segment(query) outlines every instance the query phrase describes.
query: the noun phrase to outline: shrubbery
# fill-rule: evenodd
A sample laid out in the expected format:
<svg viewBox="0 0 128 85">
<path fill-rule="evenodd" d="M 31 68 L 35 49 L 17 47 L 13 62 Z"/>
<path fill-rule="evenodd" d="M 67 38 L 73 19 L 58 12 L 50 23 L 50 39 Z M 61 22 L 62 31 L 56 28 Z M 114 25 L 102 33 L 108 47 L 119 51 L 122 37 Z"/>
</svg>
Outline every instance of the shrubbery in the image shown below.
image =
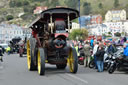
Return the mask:
<svg viewBox="0 0 128 85">
<path fill-rule="evenodd" d="M 6 21 L 7 19 L 8 21 L 13 19 L 14 17 L 11 15 L 7 15 L 6 17 Z"/>
<path fill-rule="evenodd" d="M 18 7 L 25 6 L 30 4 L 29 1 L 23 0 L 10 0 L 9 5 L 11 7 Z"/>
</svg>

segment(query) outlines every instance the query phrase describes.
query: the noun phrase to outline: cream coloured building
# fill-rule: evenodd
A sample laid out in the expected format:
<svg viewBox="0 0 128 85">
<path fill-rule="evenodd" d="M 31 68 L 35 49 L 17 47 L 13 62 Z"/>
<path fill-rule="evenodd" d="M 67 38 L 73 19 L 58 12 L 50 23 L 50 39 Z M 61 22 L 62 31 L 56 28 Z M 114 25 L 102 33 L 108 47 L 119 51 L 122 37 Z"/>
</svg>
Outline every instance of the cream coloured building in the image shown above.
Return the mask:
<svg viewBox="0 0 128 85">
<path fill-rule="evenodd" d="M 123 10 L 111 10 L 110 12 L 110 10 L 106 13 L 105 17 L 105 21 L 108 22 L 116 22 L 124 20 L 126 20 L 126 12 L 123 8 Z"/>
<path fill-rule="evenodd" d="M 76 29 L 80 28 L 80 24 L 78 23 L 72 22 L 72 29 Z"/>
</svg>

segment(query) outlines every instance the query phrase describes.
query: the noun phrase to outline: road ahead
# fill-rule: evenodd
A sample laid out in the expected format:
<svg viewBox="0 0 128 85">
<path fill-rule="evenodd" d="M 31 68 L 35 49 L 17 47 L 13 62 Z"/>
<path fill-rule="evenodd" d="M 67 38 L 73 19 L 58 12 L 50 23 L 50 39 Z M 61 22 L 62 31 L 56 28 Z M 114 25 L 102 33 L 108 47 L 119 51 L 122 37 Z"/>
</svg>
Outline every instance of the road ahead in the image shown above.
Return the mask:
<svg viewBox="0 0 128 85">
<path fill-rule="evenodd" d="M 45 76 L 39 76 L 37 72 L 38 71 L 28 71 L 27 66 L 27 61 L 26 57 L 21 58 L 17 55 L 19 54 L 6 55 L 5 53 L 4 58 L 4 63 L 1 63 L 0 61 L 0 85 L 128 85 L 128 73 L 124 72 L 119 72 L 117 71 L 113 73 L 115 74 L 109 74 L 106 72 L 99 73 L 94 70 L 95 69 L 84 68 L 83 66 L 79 66 L 79 69 L 77 74 L 74 74 L 70 73 L 68 67 L 64 70 L 57 70 L 55 66 L 50 65 L 46 65 L 46 72 Z"/>
</svg>

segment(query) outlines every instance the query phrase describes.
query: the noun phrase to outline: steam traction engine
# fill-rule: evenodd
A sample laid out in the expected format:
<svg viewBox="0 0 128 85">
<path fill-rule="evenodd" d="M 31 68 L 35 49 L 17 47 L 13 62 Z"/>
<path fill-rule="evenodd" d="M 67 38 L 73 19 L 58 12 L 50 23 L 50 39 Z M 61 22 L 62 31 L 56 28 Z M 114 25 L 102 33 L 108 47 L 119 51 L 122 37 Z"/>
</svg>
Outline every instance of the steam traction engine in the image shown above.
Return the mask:
<svg viewBox="0 0 128 85">
<path fill-rule="evenodd" d="M 70 72 L 75 73 L 77 72 L 78 68 L 78 60 L 76 51 L 74 48 L 67 46 L 67 42 L 66 40 L 68 36 L 71 26 L 70 24 L 71 20 L 75 19 L 75 18 L 79 17 L 79 12 L 76 10 L 69 8 L 54 8 L 50 9 L 43 11 L 37 19 L 30 24 L 29 28 L 33 29 L 32 30 L 32 36 L 27 41 L 27 58 L 28 68 L 30 71 L 34 70 L 38 70 L 39 75 L 44 75 L 45 73 L 45 63 L 48 63 L 56 65 L 57 68 L 60 69 L 65 69 L 68 64 L 69 66 Z"/>
</svg>

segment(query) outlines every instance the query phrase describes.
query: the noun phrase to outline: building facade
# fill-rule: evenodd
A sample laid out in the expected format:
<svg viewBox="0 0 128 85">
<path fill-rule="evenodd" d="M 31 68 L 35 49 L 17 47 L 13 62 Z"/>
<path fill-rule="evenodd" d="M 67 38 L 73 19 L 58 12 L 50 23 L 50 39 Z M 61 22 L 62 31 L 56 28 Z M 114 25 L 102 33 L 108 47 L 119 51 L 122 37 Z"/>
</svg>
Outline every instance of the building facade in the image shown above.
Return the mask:
<svg viewBox="0 0 128 85">
<path fill-rule="evenodd" d="M 125 30 L 125 24 L 124 23 L 126 22 L 105 22 L 107 23 L 103 23 L 109 28 L 110 28 L 110 32 L 114 35 L 114 33 L 118 32 L 121 33 Z"/>
<path fill-rule="evenodd" d="M 98 15 L 92 15 L 82 16 L 80 17 L 81 23 L 81 27 L 87 28 L 86 27 L 88 26 L 86 25 L 95 24 L 101 24 L 102 22 L 102 17 L 99 13 Z"/>
<path fill-rule="evenodd" d="M 105 17 L 105 21 L 108 22 L 117 22 L 121 21 L 126 20 L 126 11 L 124 10 L 111 10 L 110 12 L 110 10 L 106 13 Z"/>
<path fill-rule="evenodd" d="M 73 22 L 72 25 L 72 29 L 79 29 L 80 28 L 80 24 Z"/>
<path fill-rule="evenodd" d="M 89 35 L 101 35 L 106 34 L 110 31 L 110 27 L 109 29 L 105 24 L 95 24 L 91 25 L 88 25 L 88 29 Z"/>
<path fill-rule="evenodd" d="M 13 39 L 11 38 L 19 37 L 23 39 L 23 31 L 21 27 L 13 24 L 9 25 L 10 24 L 6 24 L 2 23 L 4 24 L 0 24 L 0 31 L 1 29 L 0 34 L 0 43 L 7 43 L 11 40 Z"/>
<path fill-rule="evenodd" d="M 23 32 L 23 37 L 25 40 L 25 36 L 27 38 L 30 38 L 32 31 L 30 28 L 22 28 Z"/>
<path fill-rule="evenodd" d="M 102 17 L 99 13 L 99 15 L 91 15 L 91 24 L 101 24 L 102 22 Z"/>
</svg>

